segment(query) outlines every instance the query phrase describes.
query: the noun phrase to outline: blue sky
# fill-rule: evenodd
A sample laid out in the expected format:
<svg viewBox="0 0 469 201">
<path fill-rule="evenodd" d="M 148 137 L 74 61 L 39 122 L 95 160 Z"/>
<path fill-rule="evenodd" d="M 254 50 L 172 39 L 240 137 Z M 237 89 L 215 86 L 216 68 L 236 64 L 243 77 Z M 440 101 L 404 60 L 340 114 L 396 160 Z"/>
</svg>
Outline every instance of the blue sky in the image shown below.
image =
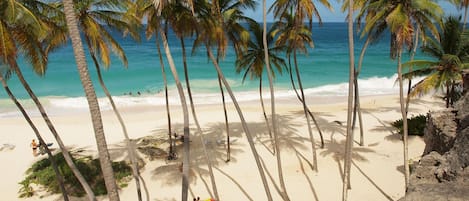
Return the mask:
<svg viewBox="0 0 469 201">
<path fill-rule="evenodd" d="M 340 11 L 340 4 L 342 3 L 338 3 L 338 0 L 329 0 L 334 9 L 334 12 L 332 12 L 327 9 L 321 4 L 316 0 L 313 0 L 315 4 L 318 8 L 320 14 L 323 20 L 323 22 L 343 22 L 345 21 L 345 17 L 346 15 Z M 463 16 L 462 12 L 457 10 L 454 6 L 450 4 L 445 1 L 440 1 L 440 4 L 447 15 L 451 14 L 455 15 L 459 15 Z M 258 0 L 258 7 L 256 11 L 257 12 L 250 11 L 246 11 L 246 14 L 251 17 L 257 21 L 262 21 L 262 0 Z M 268 9 L 272 4 L 274 0 L 266 0 L 267 5 Z M 273 18 L 272 15 L 268 15 L 268 21 L 272 21 Z"/>
</svg>

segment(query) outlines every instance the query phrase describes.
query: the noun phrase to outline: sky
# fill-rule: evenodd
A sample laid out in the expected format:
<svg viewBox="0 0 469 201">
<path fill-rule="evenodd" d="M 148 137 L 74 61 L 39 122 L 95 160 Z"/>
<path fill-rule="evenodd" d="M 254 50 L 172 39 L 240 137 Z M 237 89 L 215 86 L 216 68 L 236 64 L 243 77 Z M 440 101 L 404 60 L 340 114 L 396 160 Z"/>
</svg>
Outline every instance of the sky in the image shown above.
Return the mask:
<svg viewBox="0 0 469 201">
<path fill-rule="evenodd" d="M 318 9 L 323 22 L 345 22 L 345 13 L 341 13 L 340 8 L 340 3 L 336 0 L 329 0 L 334 9 L 333 13 L 330 11 L 321 4 L 318 0 L 313 0 Z M 446 15 L 450 14 L 463 16 L 462 12 L 457 9 L 451 4 L 447 3 L 447 1 L 439 1 Z M 262 0 L 257 0 L 258 4 L 257 10 L 255 12 L 247 10 L 245 14 L 257 21 L 262 21 Z M 266 0 L 267 8 L 271 6 L 274 0 Z M 267 19 L 270 22 L 274 20 L 271 14 L 268 14 Z"/>
</svg>

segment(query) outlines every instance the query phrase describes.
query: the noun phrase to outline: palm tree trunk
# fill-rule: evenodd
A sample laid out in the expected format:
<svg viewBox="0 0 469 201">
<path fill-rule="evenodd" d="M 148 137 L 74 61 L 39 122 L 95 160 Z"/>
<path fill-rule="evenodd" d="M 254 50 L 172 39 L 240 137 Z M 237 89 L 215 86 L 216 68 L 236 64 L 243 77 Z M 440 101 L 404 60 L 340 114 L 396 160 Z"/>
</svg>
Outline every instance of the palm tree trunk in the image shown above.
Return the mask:
<svg viewBox="0 0 469 201">
<path fill-rule="evenodd" d="M 356 69 L 354 80 L 354 92 L 355 90 L 354 99 L 355 99 L 354 106 L 353 116 L 352 131 L 354 130 L 356 123 L 356 113 L 358 112 L 359 125 L 360 129 L 360 146 L 364 146 L 364 134 L 362 116 L 361 108 L 360 103 L 360 99 L 358 81 L 358 77 L 361 71 L 364 58 L 366 50 L 371 41 L 371 37 L 368 35 L 364 45 L 363 45 L 358 63 L 358 67 Z"/>
<path fill-rule="evenodd" d="M 212 186 L 216 201 L 217 200 L 219 200 L 219 197 L 215 181 L 215 179 L 212 168 L 212 163 L 210 157 L 206 148 L 202 130 L 197 117 L 191 91 L 188 71 L 184 41 L 183 37 L 180 37 L 181 44 L 182 48 L 183 60 L 184 74 L 185 76 L 186 86 L 189 98 L 192 115 L 197 128 L 198 133 L 200 137 L 202 148 L 203 151 L 206 159 Z M 229 141 L 227 141 L 229 147 Z"/>
<path fill-rule="evenodd" d="M 142 201 L 142 196 L 139 176 L 138 163 L 136 156 L 135 149 L 128 135 L 127 129 L 125 125 L 124 121 L 117 108 L 112 97 L 103 80 L 103 79 L 99 63 L 96 57 L 95 52 L 91 46 L 88 37 L 86 40 L 90 54 L 95 65 L 98 78 L 100 85 L 109 101 L 116 116 L 117 117 L 122 129 L 125 138 L 126 146 L 129 156 L 132 169 L 132 174 L 135 180 L 137 192 L 138 201 Z"/>
<path fill-rule="evenodd" d="M 172 136 L 171 119 L 169 103 L 168 90 L 167 78 L 166 76 L 164 64 L 161 51 L 159 42 L 159 38 L 158 34 L 155 33 L 155 40 L 159 58 L 162 75 L 164 84 L 165 101 L 167 116 L 168 125 L 169 149 L 169 155 L 171 155 L 174 153 L 172 140 Z"/>
<path fill-rule="evenodd" d="M 222 103 L 224 112 L 225 122 L 225 128 L 227 135 L 227 142 L 230 142 L 230 137 L 229 122 L 227 112 L 226 103 L 223 86 L 222 83 L 220 76 L 217 73 L 217 78 L 221 94 L 222 99 Z M 230 143 L 228 143 L 227 150 L 227 162 L 231 160 L 231 150 Z"/>
<path fill-rule="evenodd" d="M 56 176 L 56 179 L 59 185 L 64 201 L 68 201 L 69 199 L 65 186 L 63 177 L 59 170 L 58 166 L 50 150 L 43 139 L 39 131 L 30 118 L 23 107 L 11 91 L 8 86 L 6 82 L 3 78 L 3 75 L 0 70 L 0 80 L 4 89 L 10 98 L 14 103 L 20 111 L 25 119 L 33 130 L 40 144 L 40 146 L 44 147 L 50 161 L 53 169 Z"/>
<path fill-rule="evenodd" d="M 306 108 L 307 112 L 313 121 L 319 133 L 321 142 L 321 147 L 319 148 L 324 148 L 324 140 L 323 135 L 318 123 L 315 118 L 313 114 L 306 105 Z M 292 70 L 290 63 L 289 66 L 289 70 L 290 80 L 293 88 L 298 100 L 301 102 L 303 102 L 303 100 L 298 92 L 298 91 L 294 82 Z M 289 64 L 290 62 L 290 57 L 289 59 Z"/>
<path fill-rule="evenodd" d="M 86 62 L 84 51 L 77 24 L 73 2 L 72 0 L 63 0 L 64 8 L 64 12 L 66 17 L 66 21 L 73 47 L 76 62 L 80 78 L 88 103 L 94 130 L 102 172 L 108 194 L 110 201 L 116 201 L 120 200 L 119 197 L 117 184 L 115 179 L 111 161 L 104 133 L 100 110 L 96 95 L 89 74 Z"/>
<path fill-rule="evenodd" d="M 267 128 L 270 139 L 270 140 L 273 146 L 273 138 L 272 133 L 269 122 L 266 112 L 263 98 L 262 91 L 262 76 L 260 76 L 259 79 L 259 89 L 260 101 L 263 113 L 264 118 L 266 122 L 266 128 Z M 273 153 L 275 154 L 275 149 L 273 149 Z"/>
<path fill-rule="evenodd" d="M 405 187 L 406 191 L 409 185 L 410 176 L 410 172 L 408 160 L 408 129 L 407 114 L 405 110 L 405 103 L 403 91 L 402 65 L 401 62 L 402 50 L 398 50 L 398 74 L 399 88 L 400 104 L 403 123 L 403 133 L 404 163 L 404 167 L 405 173 L 404 171 L 405 179 Z"/>
<path fill-rule="evenodd" d="M 299 73 L 299 67 L 298 69 L 297 59 L 296 50 L 293 51 L 294 62 L 297 79 L 301 94 L 302 103 L 305 116 L 307 121 L 308 131 L 309 133 L 312 146 L 313 158 L 313 163 L 314 169 L 317 173 L 318 170 L 317 163 L 317 156 L 314 138 L 311 129 L 311 125 L 307 111 L 306 100 L 304 94 L 303 88 L 301 80 L 301 77 Z"/>
<path fill-rule="evenodd" d="M 350 172 L 352 157 L 351 158 L 352 152 L 353 142 L 352 119 L 353 99 L 354 87 L 355 68 L 354 65 L 354 49 L 353 26 L 353 0 L 349 0 L 348 11 L 348 31 L 349 53 L 349 67 L 348 102 L 347 118 L 346 141 L 344 163 L 344 171 L 343 194 L 343 201 L 346 201 L 348 196 L 348 190 L 350 187 Z"/>
<path fill-rule="evenodd" d="M 271 99 L 272 127 L 274 139 L 274 146 L 276 151 L 277 165 L 278 172 L 281 189 L 281 192 L 283 200 L 288 201 L 290 200 L 287 193 L 285 184 L 283 176 L 282 164 L 281 159 L 280 145 L 278 134 L 275 106 L 275 100 L 271 69 L 269 60 L 268 47 L 267 39 L 266 10 L 267 10 L 266 5 L 266 0 L 263 0 L 263 35 L 264 57 L 268 76 Z"/>
<path fill-rule="evenodd" d="M 230 87 L 228 82 L 226 80 L 209 46 L 207 45 L 206 44 L 207 51 L 212 62 L 227 91 L 231 98 L 240 118 L 243 129 L 245 131 L 247 139 L 254 157 L 259 172 L 261 177 L 268 201 L 272 201 L 272 197 L 269 189 L 265 174 L 256 149 L 254 143 L 252 135 L 250 132 L 243 114 L 239 105 Z"/>
<path fill-rule="evenodd" d="M 56 140 L 60 149 L 62 150 L 62 153 L 67 164 L 70 168 L 75 176 L 77 178 L 87 194 L 90 200 L 96 200 L 95 196 L 91 188 L 83 176 L 75 165 L 70 154 L 68 150 L 65 146 L 54 126 L 47 114 L 44 108 L 37 97 L 34 93 L 29 85 L 26 81 L 19 67 L 16 63 L 13 63 L 12 67 L 19 80 L 35 104 L 46 124 Z"/>
<path fill-rule="evenodd" d="M 165 32 L 164 32 L 160 26 L 159 30 L 166 56 L 172 73 L 174 78 L 180 99 L 183 112 L 184 126 L 184 137 L 183 148 L 184 152 L 183 163 L 182 192 L 182 196 L 181 201 L 187 201 L 188 197 L 189 181 L 190 159 L 190 142 L 189 121 L 189 117 L 188 110 L 183 88 L 178 75 L 173 58 L 172 57 L 166 36 Z"/>
<path fill-rule="evenodd" d="M 406 100 L 405 111 L 407 115 L 408 111 L 410 103 L 410 95 L 412 87 L 412 78 L 409 78 L 408 80 L 408 84 Z M 415 35 L 415 37 L 414 46 L 412 52 L 410 56 L 410 61 L 413 61 L 415 56 L 418 44 L 419 38 L 418 39 L 419 31 L 421 29 L 417 28 Z M 412 66 L 413 65 L 409 66 L 409 72 L 413 71 L 412 70 Z"/>
</svg>

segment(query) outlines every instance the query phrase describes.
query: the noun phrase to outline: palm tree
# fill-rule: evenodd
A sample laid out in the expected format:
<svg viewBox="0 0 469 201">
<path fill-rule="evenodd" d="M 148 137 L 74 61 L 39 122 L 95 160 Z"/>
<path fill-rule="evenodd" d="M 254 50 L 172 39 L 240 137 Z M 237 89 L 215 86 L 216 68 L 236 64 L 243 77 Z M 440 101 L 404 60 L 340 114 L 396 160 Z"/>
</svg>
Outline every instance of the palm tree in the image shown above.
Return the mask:
<svg viewBox="0 0 469 201">
<path fill-rule="evenodd" d="M 315 144 L 313 135 L 311 129 L 311 125 L 308 114 L 309 109 L 307 107 L 297 61 L 297 51 L 300 51 L 306 54 L 307 50 L 306 43 L 309 47 L 313 47 L 313 43 L 310 30 L 302 23 L 298 23 L 294 15 L 289 13 L 285 13 L 281 16 L 280 21 L 275 22 L 272 29 L 276 30 L 272 33 L 277 37 L 276 45 L 283 45 L 287 47 L 287 57 L 291 62 L 291 57 L 293 53 L 294 64 L 296 73 L 297 80 L 300 88 L 301 96 L 298 95 L 299 100 L 301 101 L 306 119 L 311 142 L 312 144 L 313 158 L 313 162 L 314 168 L 317 172 L 317 160 Z M 293 78 L 291 73 L 290 73 L 292 84 L 294 88 Z M 319 131 L 320 131 L 319 127 L 316 123 L 316 125 Z M 290 72 L 291 72 L 291 65 L 290 67 Z M 314 117 L 312 116 L 312 117 L 314 121 Z M 323 148 L 323 142 L 322 145 Z"/>
<path fill-rule="evenodd" d="M 244 53 L 238 57 L 236 61 L 236 72 L 239 73 L 244 70 L 243 79 L 243 83 L 248 75 L 251 80 L 259 77 L 259 90 L 260 100 L 264 118 L 266 122 L 268 132 L 271 140 L 273 140 L 273 138 L 267 115 L 265 110 L 264 103 L 262 95 L 262 79 L 265 65 L 263 37 L 263 30 L 257 22 L 249 23 L 249 30 L 252 34 L 246 51 L 242 52 Z M 269 62 L 273 64 L 276 70 L 281 74 L 282 72 L 282 68 L 286 66 L 284 59 L 276 53 L 283 51 L 285 47 L 279 46 L 274 46 L 274 42 L 272 34 L 267 34 L 268 38 L 267 39 L 269 46 Z M 275 77 L 275 71 L 272 72 L 273 77 Z"/>
<path fill-rule="evenodd" d="M 137 6 L 136 11 L 140 19 L 144 16 L 148 17 L 147 18 L 147 25 L 145 31 L 145 33 L 147 40 L 151 39 L 154 34 L 155 38 L 155 45 L 156 45 L 159 58 L 160 67 L 164 84 L 165 101 L 167 117 L 168 125 L 168 141 L 172 142 L 172 130 L 170 109 L 169 105 L 168 88 L 168 84 L 162 55 L 160 41 L 158 33 L 159 27 L 161 24 L 161 20 L 162 20 L 160 15 L 155 8 L 152 2 L 146 1 L 140 1 L 135 5 Z M 169 143 L 170 144 L 168 156 L 173 154 L 173 148 L 172 143 Z"/>
<path fill-rule="evenodd" d="M 39 142 L 39 144 L 44 147 L 50 161 L 55 174 L 56 174 L 56 178 L 59 185 L 60 190 L 61 190 L 64 201 L 68 201 L 69 199 L 65 186 L 64 181 L 62 174 L 61 174 L 56 161 L 53 156 L 48 146 L 43 146 L 44 145 L 46 144 L 41 135 L 39 131 L 29 116 L 24 108 L 11 91 L 8 86 L 7 83 L 3 77 L 3 74 L 0 69 L 0 82 L 1 82 L 4 89 L 10 98 L 14 103 L 20 111 L 25 119 L 33 130 L 34 133 Z"/>
<path fill-rule="evenodd" d="M 234 0 L 214 0 L 212 2 L 211 11 L 215 17 L 215 22 L 219 24 L 220 32 L 214 40 L 218 42 L 217 49 L 217 62 L 224 57 L 229 41 L 233 46 L 236 55 L 238 58 L 246 48 L 248 41 L 250 35 L 242 23 L 246 23 L 248 24 L 255 23 L 255 21 L 244 14 L 243 10 L 248 9 L 254 9 L 256 4 L 253 0 L 236 1 Z M 229 123 L 226 106 L 225 96 L 221 78 L 217 76 L 219 86 L 221 95 L 225 119 L 225 128 L 227 135 L 227 142 L 230 141 L 230 134 Z M 227 146 L 227 161 L 230 161 L 231 153 L 231 145 L 228 142 Z M 198 40 L 194 45 L 198 45 Z"/>
<path fill-rule="evenodd" d="M 469 58 L 467 54 L 469 50 L 469 36 L 467 31 L 463 32 L 461 28 L 460 20 L 455 17 L 451 16 L 446 19 L 438 38 L 428 38 L 426 43 L 421 50 L 437 60 L 436 61 L 428 60 L 421 60 L 411 61 L 403 64 L 404 68 L 414 65 L 420 67 L 410 72 L 404 74 L 403 77 L 410 78 L 417 76 L 425 76 L 425 78 L 413 86 L 413 90 L 410 95 L 413 96 L 429 93 L 433 89 L 437 90 L 442 89 L 445 93 L 446 107 L 452 106 L 454 102 L 455 84 L 462 80 L 461 70 L 469 68 Z"/>
<path fill-rule="evenodd" d="M 12 12 L 2 12 L 2 19 L 1 23 L 2 31 L 2 43 L 1 47 L 2 62 L 9 65 L 10 71 L 14 71 L 21 83 L 36 105 L 46 123 L 57 142 L 67 163 L 87 194 L 90 200 L 95 200 L 94 194 L 90 187 L 73 162 L 69 153 L 58 134 L 39 100 L 31 89 L 23 76 L 21 71 L 16 61 L 17 55 L 17 47 L 21 48 L 37 74 L 42 75 L 45 73 L 47 61 L 47 53 L 65 41 L 65 35 L 59 22 L 52 21 L 60 17 L 60 13 L 57 9 L 57 5 L 47 4 L 37 1 L 29 1 L 28 4 L 22 4 L 19 2 L 13 1 L 3 7 L 7 11 L 14 11 Z M 40 13 L 38 6 L 45 13 Z M 37 39 L 42 37 L 42 41 Z M 42 43 L 46 44 L 45 48 Z"/>
<path fill-rule="evenodd" d="M 197 10 L 198 22 L 197 36 L 198 38 L 196 41 L 205 45 L 207 53 L 214 66 L 216 71 L 228 93 L 233 102 L 234 105 L 240 118 L 243 129 L 245 131 L 247 139 L 257 165 L 266 194 L 267 200 L 271 201 L 272 197 L 268 185 L 265 174 L 256 149 L 254 143 L 253 138 L 247 125 L 246 121 L 239 105 L 233 93 L 229 84 L 225 78 L 216 58 L 212 51 L 212 46 L 220 47 L 224 41 L 216 40 L 219 36 L 218 31 L 222 30 L 218 20 L 213 18 L 211 12 L 203 8 L 207 8 L 207 5 Z M 198 5 L 202 5 L 202 3 Z"/>
<path fill-rule="evenodd" d="M 184 38 L 187 37 L 191 37 L 195 34 L 196 28 L 196 19 L 193 15 L 189 8 L 185 6 L 183 2 L 176 1 L 171 3 L 164 11 L 165 17 L 168 21 L 176 35 L 179 37 L 182 49 L 183 60 L 183 64 L 186 86 L 190 103 L 192 115 L 197 128 L 197 132 L 199 135 L 203 151 L 207 162 L 208 170 L 210 176 L 215 199 L 219 201 L 219 197 L 212 168 L 212 164 L 210 156 L 206 148 L 202 130 L 200 125 L 196 114 L 195 107 L 190 86 L 189 77 L 186 54 Z M 174 13 L 178 13 L 175 17 Z"/>
<path fill-rule="evenodd" d="M 138 162 L 136 156 L 135 149 L 129 138 L 127 129 L 123 119 L 103 79 L 101 71 L 100 62 L 104 64 L 104 68 L 108 69 L 110 65 L 110 51 L 114 52 L 123 62 L 125 67 L 129 66 L 123 49 L 111 33 L 111 29 L 126 33 L 130 33 L 134 39 L 139 39 L 137 23 L 137 19 L 132 16 L 127 15 L 122 10 L 127 9 L 126 1 L 115 1 L 101 0 L 79 1 L 75 0 L 75 5 L 79 26 L 83 33 L 89 53 L 95 65 L 99 83 L 109 101 L 114 112 L 121 126 L 122 131 L 124 135 L 127 149 L 132 169 L 132 174 L 135 180 L 136 184 L 138 200 L 142 200 L 138 166 Z M 106 21 L 106 27 L 101 23 Z M 100 61 L 97 60 L 99 56 Z"/>
<path fill-rule="evenodd" d="M 305 19 L 309 21 L 309 28 L 312 29 L 312 25 L 313 15 L 317 18 L 319 23 L 322 24 L 322 19 L 320 15 L 316 6 L 313 1 L 295 0 L 276 0 L 270 9 L 273 9 L 274 17 L 279 18 L 285 13 L 291 12 L 295 13 L 295 17 L 297 21 L 303 23 Z M 325 7 L 330 10 L 332 10 L 332 7 L 328 0 L 320 0 L 320 3 Z"/>
<path fill-rule="evenodd" d="M 349 68 L 348 101 L 347 119 L 346 140 L 345 152 L 344 163 L 344 169 L 343 195 L 342 200 L 346 201 L 348 196 L 347 192 L 350 187 L 350 173 L 352 158 L 353 137 L 352 122 L 352 114 L 354 95 L 354 84 L 356 79 L 354 78 L 356 73 L 355 67 L 354 44 L 353 19 L 353 10 L 354 0 L 349 0 L 348 19 L 348 31 L 349 53 Z"/>
<path fill-rule="evenodd" d="M 78 70 L 81 81 L 88 103 L 96 139 L 99 157 L 104 180 L 109 199 L 112 201 L 118 201 L 119 197 L 117 185 L 114 175 L 105 137 L 103 127 L 100 110 L 95 91 L 90 78 L 87 66 L 83 47 L 80 36 L 74 7 L 73 0 L 63 0 L 64 11 L 66 18 L 67 25 L 71 39 Z"/>
<path fill-rule="evenodd" d="M 419 29 L 425 36 L 428 31 L 435 35 L 437 31 L 434 21 L 438 23 L 443 12 L 437 3 L 431 0 L 415 0 L 393 1 L 379 0 L 369 4 L 362 9 L 367 10 L 371 10 L 377 13 L 373 16 L 367 21 L 367 22 L 364 28 L 365 33 L 370 33 L 373 29 L 375 27 L 381 23 L 385 23 L 391 34 L 391 45 L 390 50 L 392 59 L 397 59 L 397 68 L 399 87 L 399 94 L 404 133 L 403 135 L 404 153 L 405 180 L 406 190 L 409 183 L 408 145 L 407 138 L 408 134 L 407 123 L 403 90 L 402 69 L 402 51 L 406 48 L 411 49 L 413 46 L 413 42 L 414 30 Z"/>
<path fill-rule="evenodd" d="M 153 23 L 152 28 L 156 28 L 155 32 L 159 33 L 165 53 L 168 62 L 174 79 L 176 83 L 176 85 L 180 99 L 183 113 L 184 125 L 184 138 L 183 151 L 184 149 L 183 165 L 182 172 L 183 170 L 182 181 L 182 188 L 181 201 L 187 201 L 188 195 L 189 182 L 190 158 L 190 145 L 189 118 L 189 114 L 183 88 L 178 75 L 176 68 L 167 39 L 166 34 L 161 25 L 163 21 L 162 14 L 163 9 L 167 7 L 170 2 L 168 1 L 152 1 L 142 0 L 136 2 L 139 8 L 139 12 L 142 12 L 140 17 L 147 16 L 151 21 Z M 193 5 L 191 0 L 189 4 Z M 147 30 L 147 37 L 148 35 L 148 28 Z"/>
</svg>

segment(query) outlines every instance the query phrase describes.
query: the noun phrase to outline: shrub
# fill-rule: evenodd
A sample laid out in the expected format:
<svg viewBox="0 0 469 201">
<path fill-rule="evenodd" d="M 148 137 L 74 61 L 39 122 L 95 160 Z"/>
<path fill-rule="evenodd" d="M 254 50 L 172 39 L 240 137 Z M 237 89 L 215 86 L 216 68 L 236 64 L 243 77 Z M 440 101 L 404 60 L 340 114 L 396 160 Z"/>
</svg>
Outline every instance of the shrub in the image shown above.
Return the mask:
<svg viewBox="0 0 469 201">
<path fill-rule="evenodd" d="M 56 193 L 61 193 L 56 177 L 55 173 L 51 165 L 49 158 L 45 158 L 36 162 L 27 170 L 25 179 L 19 183 L 23 186 L 19 190 L 20 197 L 30 197 L 34 195 L 34 191 L 30 186 L 31 183 L 43 186 L 47 192 Z M 75 164 L 96 195 L 103 195 L 107 193 L 101 172 L 99 159 L 94 159 L 90 156 L 82 156 L 78 157 L 72 157 Z M 64 178 L 66 189 L 68 194 L 74 196 L 81 196 L 85 195 L 85 192 L 81 185 L 72 172 L 66 163 L 62 154 L 58 153 L 53 157 L 57 163 L 58 167 Z M 131 175 L 131 168 L 124 160 L 119 162 L 112 162 L 112 166 L 115 173 L 117 182 L 123 187 L 127 186 L 127 182 L 131 179 L 125 179 Z"/>
<path fill-rule="evenodd" d="M 416 116 L 413 116 L 409 119 L 408 117 L 408 135 L 414 135 L 423 136 L 424 132 L 424 129 L 426 125 L 426 119 L 427 119 L 425 115 L 420 114 Z M 403 134 L 403 123 L 402 118 L 391 123 L 391 125 L 397 129 L 398 129 L 399 133 L 399 134 Z"/>
</svg>

